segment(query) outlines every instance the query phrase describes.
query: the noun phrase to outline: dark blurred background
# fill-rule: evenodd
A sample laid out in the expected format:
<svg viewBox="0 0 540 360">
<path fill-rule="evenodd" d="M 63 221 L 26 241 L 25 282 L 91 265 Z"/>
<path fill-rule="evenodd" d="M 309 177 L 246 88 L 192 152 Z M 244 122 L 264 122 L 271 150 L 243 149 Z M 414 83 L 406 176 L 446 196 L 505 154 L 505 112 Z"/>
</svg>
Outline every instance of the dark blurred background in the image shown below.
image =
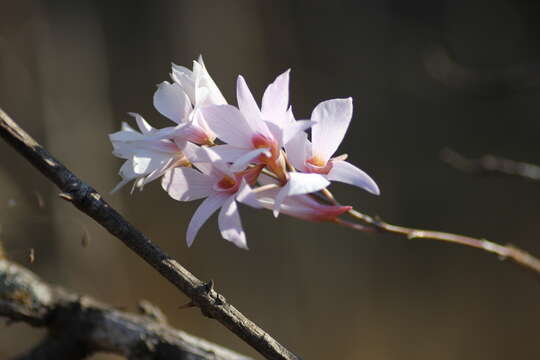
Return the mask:
<svg viewBox="0 0 540 360">
<path fill-rule="evenodd" d="M 376 179 L 383 193 L 379 198 L 348 186 L 333 186 L 338 199 L 397 224 L 456 232 L 518 245 L 540 256 L 540 184 L 516 178 L 468 176 L 444 166 L 438 152 L 447 145 L 473 156 L 489 153 L 540 164 L 540 41 L 539 2 L 494 0 L 474 1 L 247 1 L 3 1 L 0 16 L 0 106 L 80 177 L 101 191 L 129 220 L 202 279 L 213 279 L 226 298 L 271 334 L 306 359 L 488 359 L 533 358 L 540 355 L 537 343 L 540 291 L 538 281 L 529 274 L 480 251 L 436 242 L 364 234 L 326 224 L 307 223 L 283 216 L 276 220 L 268 213 L 241 208 L 250 251 L 239 250 L 219 237 L 215 218 L 206 225 L 191 249 L 186 248 L 184 232 L 197 203 L 179 203 L 167 197 L 157 182 L 130 196 L 128 188 L 113 196 L 107 193 L 119 180 L 117 173 L 121 161 L 112 157 L 107 134 L 118 130 L 128 111 L 140 112 L 156 127 L 168 124 L 151 106 L 156 83 L 167 80 L 171 62 L 188 65 L 201 53 L 211 74 L 230 102 L 234 104 L 234 80 L 243 73 L 258 99 L 267 84 L 288 67 L 292 68 L 291 99 L 297 118 L 307 118 L 318 101 L 352 95 L 356 111 L 347 137 L 340 150 Z M 178 310 L 188 300 L 119 242 L 57 196 L 57 189 L 5 144 L 0 142 L 0 236 L 10 258 L 25 264 L 46 280 L 134 311 L 138 299 L 147 299 L 162 308 L 174 326 L 258 358 L 257 354 L 218 323 L 204 317 L 196 309 Z M 0 326 L 0 359 L 29 348 L 45 333 L 24 325 Z M 28 264 L 29 248 L 35 248 L 36 263 Z"/>
</svg>

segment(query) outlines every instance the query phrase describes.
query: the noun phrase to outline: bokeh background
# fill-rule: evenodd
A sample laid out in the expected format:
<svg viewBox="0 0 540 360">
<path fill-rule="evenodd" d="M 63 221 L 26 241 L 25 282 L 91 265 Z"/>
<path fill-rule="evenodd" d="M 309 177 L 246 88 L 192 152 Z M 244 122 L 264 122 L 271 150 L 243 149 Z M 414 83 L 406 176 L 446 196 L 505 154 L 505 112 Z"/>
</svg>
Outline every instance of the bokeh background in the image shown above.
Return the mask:
<svg viewBox="0 0 540 360">
<path fill-rule="evenodd" d="M 208 69 L 230 102 L 234 103 L 235 77 L 243 74 L 259 100 L 266 85 L 287 68 L 292 68 L 291 100 L 298 118 L 308 118 L 315 104 L 329 98 L 353 96 L 356 111 L 348 135 L 340 150 L 375 178 L 383 192 L 379 198 L 348 186 L 333 186 L 338 199 L 397 224 L 451 231 L 518 245 L 540 255 L 540 184 L 516 178 L 471 176 L 449 169 L 439 159 L 440 150 L 447 145 L 473 156 L 489 153 L 540 164 L 540 83 L 539 2 L 499 0 L 410 1 L 392 0 L 350 1 L 124 1 L 3 1 L 0 16 L 0 106 L 80 177 L 94 186 L 137 227 L 202 279 L 212 279 L 228 300 L 288 347 L 307 359 L 482 359 L 538 358 L 540 284 L 529 274 L 479 251 L 435 242 L 364 234 L 326 224 L 311 224 L 283 216 L 276 220 L 268 213 L 241 208 L 251 250 L 239 250 L 219 237 L 215 218 L 207 224 L 190 250 L 184 243 L 185 229 L 197 203 L 179 203 L 167 197 L 157 182 L 130 196 L 128 188 L 113 196 L 107 193 L 119 180 L 117 173 L 121 161 L 112 157 L 107 134 L 118 130 L 130 110 L 141 113 L 156 127 L 168 124 L 151 106 L 155 85 L 168 78 L 170 62 L 188 65 L 202 53 Z M 202 316 L 196 309 L 178 310 L 187 299 L 108 233 L 57 197 L 57 190 L 4 143 L 0 142 L 0 209 L 1 239 L 10 258 L 29 266 L 44 279 L 134 311 L 139 298 L 158 304 L 174 326 L 260 359 L 257 354 L 218 323 Z M 20 324 L 5 326 L 0 324 L 0 359 L 20 352 L 36 343 L 45 332 Z M 35 248 L 36 263 L 28 264 L 29 248 Z M 117 358 L 99 354 L 95 359 Z"/>
</svg>

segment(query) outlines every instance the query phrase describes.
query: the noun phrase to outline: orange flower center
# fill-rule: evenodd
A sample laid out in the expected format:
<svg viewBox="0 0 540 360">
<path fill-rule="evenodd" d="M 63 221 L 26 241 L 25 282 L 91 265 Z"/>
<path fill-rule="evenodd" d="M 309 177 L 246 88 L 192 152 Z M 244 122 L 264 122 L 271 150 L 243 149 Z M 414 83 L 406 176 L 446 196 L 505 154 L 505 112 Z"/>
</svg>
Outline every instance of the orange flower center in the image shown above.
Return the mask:
<svg viewBox="0 0 540 360">
<path fill-rule="evenodd" d="M 325 167 L 326 163 L 325 161 L 320 158 L 316 156 L 314 156 L 308 160 L 306 161 L 309 163 L 315 166 L 320 167 Z"/>
<path fill-rule="evenodd" d="M 233 188 L 236 184 L 236 180 L 228 176 L 224 176 L 218 183 L 218 187 L 225 190 Z"/>
</svg>

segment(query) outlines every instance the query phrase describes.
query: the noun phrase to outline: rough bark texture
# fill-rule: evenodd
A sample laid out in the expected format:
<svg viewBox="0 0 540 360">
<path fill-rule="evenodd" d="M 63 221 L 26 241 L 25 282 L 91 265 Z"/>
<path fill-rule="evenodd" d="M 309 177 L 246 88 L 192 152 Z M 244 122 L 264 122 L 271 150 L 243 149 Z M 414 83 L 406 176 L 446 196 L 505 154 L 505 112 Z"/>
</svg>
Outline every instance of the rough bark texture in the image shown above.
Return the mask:
<svg viewBox="0 0 540 360">
<path fill-rule="evenodd" d="M 110 352 L 126 356 L 130 359 L 178 359 L 201 360 L 249 360 L 251 359 L 181 331 L 169 327 L 163 317 L 150 314 L 138 315 L 120 311 L 86 296 L 82 296 L 58 287 L 49 286 L 26 268 L 4 259 L 0 263 L 0 316 L 6 317 L 11 321 L 23 321 L 37 327 L 47 327 L 49 331 L 48 336 L 34 348 L 16 359 L 80 359 L 97 352 Z M 142 309 L 149 308 L 148 303 L 143 303 Z"/>
</svg>

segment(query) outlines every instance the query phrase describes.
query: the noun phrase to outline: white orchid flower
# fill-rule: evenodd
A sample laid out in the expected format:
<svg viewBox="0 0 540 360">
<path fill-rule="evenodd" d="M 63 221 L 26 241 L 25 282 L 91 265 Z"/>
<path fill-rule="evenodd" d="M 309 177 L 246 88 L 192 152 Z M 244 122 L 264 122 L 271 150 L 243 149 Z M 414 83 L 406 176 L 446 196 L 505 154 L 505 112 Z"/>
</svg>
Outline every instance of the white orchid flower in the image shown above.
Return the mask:
<svg viewBox="0 0 540 360">
<path fill-rule="evenodd" d="M 189 70 L 188 68 L 174 64 L 172 66 L 171 77 L 175 83 L 179 84 L 183 89 L 193 105 L 196 107 L 202 107 L 212 105 L 222 105 L 228 103 L 209 74 L 203 61 L 202 56 L 199 56 L 198 60 L 193 62 L 193 70 Z"/>
<path fill-rule="evenodd" d="M 208 73 L 201 57 L 200 56 L 198 61 L 193 61 L 193 71 L 181 66 L 173 64 L 171 76 L 174 82 L 170 83 L 165 81 L 159 84 L 154 96 L 154 106 L 161 114 L 178 124 L 175 132 L 174 137 L 185 139 L 194 143 L 201 144 L 212 144 L 216 136 L 208 126 L 201 113 L 200 109 L 206 106 L 228 104 L 216 85 Z"/>
<path fill-rule="evenodd" d="M 115 192 L 132 180 L 136 180 L 133 186 L 132 191 L 137 187 L 141 189 L 146 184 L 158 178 L 172 167 L 189 165 L 189 161 L 183 152 L 190 144 L 165 139 L 167 133 L 172 133 L 174 128 L 167 128 L 159 130 L 155 129 L 145 121 L 141 115 L 133 113 L 129 114 L 135 118 L 139 131 L 137 131 L 126 123 L 122 123 L 122 130 L 109 135 L 110 140 L 113 146 L 113 155 L 126 160 L 120 169 L 119 173 L 122 179 L 114 188 L 111 193 Z"/>
<path fill-rule="evenodd" d="M 239 76 L 237 82 L 237 92 L 238 108 L 228 105 L 209 106 L 201 109 L 209 126 L 214 132 L 227 145 L 220 145 L 214 148 L 226 161 L 234 162 L 233 167 L 240 168 L 246 165 L 245 160 L 251 158 L 253 154 L 263 148 L 268 150 L 270 155 L 266 154 L 258 157 L 256 162 L 264 164 L 279 177 L 284 181 L 286 178 L 284 166 L 284 159 L 281 153 L 282 147 L 296 135 L 310 126 L 310 121 L 298 121 L 294 123 L 287 121 L 289 90 L 289 70 L 276 78 L 274 82 L 268 86 L 264 94 L 261 108 L 260 110 L 243 77 Z"/>
<path fill-rule="evenodd" d="M 303 132 L 298 134 L 285 145 L 288 158 L 292 165 L 301 172 L 321 174 L 329 180 L 341 182 L 357 186 L 375 195 L 380 195 L 379 188 L 372 178 L 363 171 L 345 160 L 347 155 L 332 157 L 337 150 L 343 139 L 350 123 L 352 117 L 353 107 L 351 98 L 345 99 L 335 99 L 322 102 L 316 106 L 312 113 L 311 120 L 313 120 L 311 142 L 307 139 L 307 134 Z M 294 121 L 290 115 L 289 121 Z"/>
<path fill-rule="evenodd" d="M 280 211 L 288 215 L 302 219 L 316 222 L 333 221 L 339 216 L 353 208 L 351 206 L 331 205 L 322 204 L 311 197 L 307 195 L 294 195 L 286 198 L 280 205 Z M 279 189 L 271 189 L 260 192 L 251 191 L 251 193 L 246 190 L 236 198 L 243 203 L 254 204 L 253 196 L 255 196 L 258 205 L 270 210 L 274 210 L 276 206 L 276 199 L 279 195 Z"/>
<path fill-rule="evenodd" d="M 180 201 L 190 201 L 205 198 L 194 214 L 188 226 L 186 239 L 187 245 L 191 246 L 199 230 L 212 214 L 221 208 L 218 219 L 218 224 L 222 237 L 239 247 L 247 249 L 246 236 L 242 226 L 236 200 L 238 194 L 243 194 L 244 202 L 253 206 L 258 207 L 257 201 L 250 194 L 249 184 L 254 184 L 263 166 L 254 167 L 240 171 L 232 171 L 231 166 L 212 150 L 208 148 L 200 148 L 201 151 L 206 153 L 206 159 L 211 159 L 211 162 L 198 162 L 194 164 L 200 171 L 191 168 L 179 167 L 169 170 L 162 180 L 162 186 L 173 199 Z"/>
</svg>

